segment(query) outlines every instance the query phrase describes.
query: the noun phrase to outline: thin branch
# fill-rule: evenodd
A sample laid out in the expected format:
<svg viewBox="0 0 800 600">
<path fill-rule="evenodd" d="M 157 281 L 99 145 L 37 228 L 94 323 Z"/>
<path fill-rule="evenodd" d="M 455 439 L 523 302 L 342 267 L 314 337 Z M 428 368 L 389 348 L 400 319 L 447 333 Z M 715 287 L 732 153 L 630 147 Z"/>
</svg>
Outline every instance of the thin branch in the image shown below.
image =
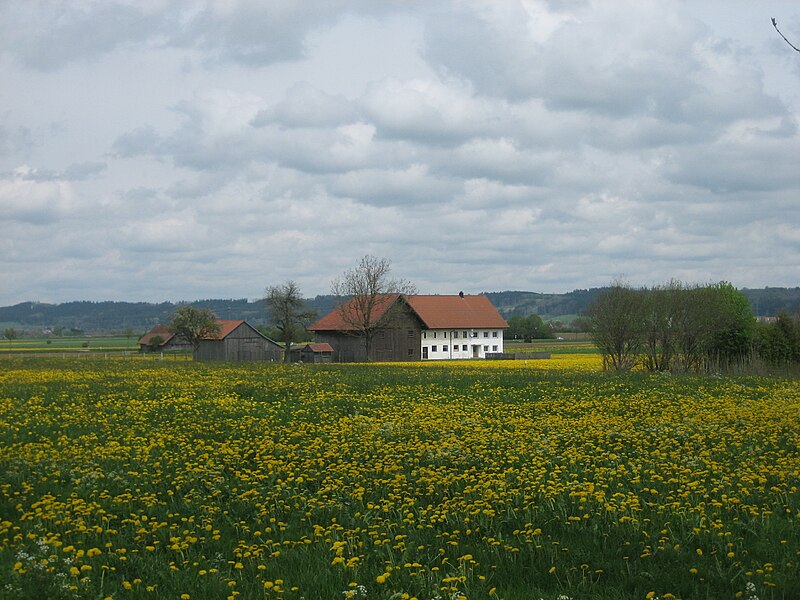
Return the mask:
<svg viewBox="0 0 800 600">
<path fill-rule="evenodd" d="M 800 52 L 800 48 L 794 46 L 778 28 L 777 23 L 775 18 L 771 19 L 773 25 L 776 30 L 791 48 L 793 48 L 795 51 Z"/>
</svg>

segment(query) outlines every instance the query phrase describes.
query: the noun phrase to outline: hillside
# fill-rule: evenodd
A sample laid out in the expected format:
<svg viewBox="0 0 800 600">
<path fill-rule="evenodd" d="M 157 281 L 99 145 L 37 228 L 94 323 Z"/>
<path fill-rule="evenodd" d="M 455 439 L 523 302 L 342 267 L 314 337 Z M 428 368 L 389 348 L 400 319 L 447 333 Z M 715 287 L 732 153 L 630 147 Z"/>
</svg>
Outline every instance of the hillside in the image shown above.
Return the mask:
<svg viewBox="0 0 800 600">
<path fill-rule="evenodd" d="M 136 334 L 146 331 L 156 324 L 167 322 L 179 303 L 164 303 L 93 301 L 78 301 L 58 304 L 27 302 L 7 307 L 0 307 L 0 328 L 13 327 L 33 332 L 52 329 L 77 330 L 88 333 L 132 330 Z M 521 291 L 486 292 L 487 296 L 505 318 L 517 315 L 523 316 L 534 313 L 546 320 L 557 319 L 568 321 L 583 312 L 603 288 L 595 288 L 560 294 L 551 294 Z M 749 300 L 756 316 L 772 316 L 783 310 L 792 313 L 800 312 L 800 288 L 784 288 L 744 289 L 740 290 Z M 267 325 L 268 317 L 262 301 L 250 301 L 246 299 L 208 299 L 192 302 L 195 306 L 209 308 L 221 319 L 244 319 L 256 326 Z M 333 309 L 337 298 L 329 295 L 320 295 L 306 301 L 308 306 L 322 315 Z"/>
</svg>

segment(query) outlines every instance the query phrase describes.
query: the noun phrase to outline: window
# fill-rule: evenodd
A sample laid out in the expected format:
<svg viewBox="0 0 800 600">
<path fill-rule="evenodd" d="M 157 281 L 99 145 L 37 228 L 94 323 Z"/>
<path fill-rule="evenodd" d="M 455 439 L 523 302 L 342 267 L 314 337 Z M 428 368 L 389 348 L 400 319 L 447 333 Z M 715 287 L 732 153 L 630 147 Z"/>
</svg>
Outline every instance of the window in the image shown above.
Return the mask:
<svg viewBox="0 0 800 600">
<path fill-rule="evenodd" d="M 492 347 L 492 351 L 496 352 L 497 350 L 498 352 L 498 347 L 497 345 L 493 345 Z"/>
<path fill-rule="evenodd" d="M 468 333 L 467 331 L 463 331 L 463 337 L 466 338 L 468 337 Z"/>
<path fill-rule="evenodd" d="M 496 338 L 498 337 L 498 333 L 497 331 L 493 331 L 492 333 L 492 337 Z"/>
<path fill-rule="evenodd" d="M 412 348 L 408 348 L 410 349 L 407 349 L 407 356 L 410 358 L 412 358 L 414 353 Z"/>
<path fill-rule="evenodd" d="M 431 348 L 432 353 L 437 351 L 437 347 L 438 346 L 434 345 Z"/>
<path fill-rule="evenodd" d="M 442 347 L 442 351 L 445 352 L 449 351 L 448 350 L 448 345 L 443 345 Z"/>
<path fill-rule="evenodd" d="M 458 338 L 458 331 L 454 331 L 453 334 L 453 338 Z"/>
<path fill-rule="evenodd" d="M 483 348 L 484 352 L 488 351 L 489 350 L 489 346 L 488 345 L 484 345 Z"/>
<path fill-rule="evenodd" d="M 489 336 L 489 332 L 484 330 L 483 335 L 484 338 L 488 338 Z"/>
<path fill-rule="evenodd" d="M 433 334 L 433 335 L 434 340 L 437 336 L 437 332 L 434 331 Z"/>
<path fill-rule="evenodd" d="M 422 333 L 423 339 L 427 339 L 427 332 L 423 331 Z"/>
<path fill-rule="evenodd" d="M 408 330 L 407 332 L 407 336 L 409 339 L 413 339 L 414 335 L 414 331 L 412 330 Z"/>
<path fill-rule="evenodd" d="M 464 344 L 463 346 L 462 344 L 462 349 L 465 353 L 468 349 L 468 345 Z"/>
<path fill-rule="evenodd" d="M 472 334 L 472 338 L 476 338 L 478 337 L 478 333 L 477 331 L 473 331 Z"/>
</svg>

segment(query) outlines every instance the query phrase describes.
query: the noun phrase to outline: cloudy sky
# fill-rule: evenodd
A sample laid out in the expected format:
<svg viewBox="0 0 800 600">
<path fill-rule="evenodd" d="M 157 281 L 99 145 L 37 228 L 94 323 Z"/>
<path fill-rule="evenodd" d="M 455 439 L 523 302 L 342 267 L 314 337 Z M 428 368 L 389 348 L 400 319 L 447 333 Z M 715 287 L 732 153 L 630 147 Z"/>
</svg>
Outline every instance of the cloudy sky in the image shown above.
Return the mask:
<svg viewBox="0 0 800 600">
<path fill-rule="evenodd" d="M 424 294 L 513 290 L 560 292 L 604 285 L 619 277 L 635 285 L 653 285 L 675 278 L 694 284 L 726 280 L 738 287 L 800 286 L 800 56 L 777 35 L 769 18 L 800 47 L 800 7 L 795 1 L 533 0 L 468 1 L 284 0 L 3 0 L 0 4 L 0 306 L 26 301 L 112 300 L 149 301 L 260 297 L 266 286 L 294 279 L 307 296 L 329 292 L 331 280 L 368 253 L 392 260 L 393 275 L 411 279 Z"/>
</svg>

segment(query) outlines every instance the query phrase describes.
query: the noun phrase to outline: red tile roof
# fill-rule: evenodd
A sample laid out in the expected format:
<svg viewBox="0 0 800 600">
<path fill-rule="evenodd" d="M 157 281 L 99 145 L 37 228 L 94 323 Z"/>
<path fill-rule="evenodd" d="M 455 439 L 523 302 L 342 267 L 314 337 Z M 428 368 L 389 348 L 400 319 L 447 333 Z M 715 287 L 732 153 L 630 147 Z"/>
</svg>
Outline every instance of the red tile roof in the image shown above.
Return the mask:
<svg viewBox="0 0 800 600">
<path fill-rule="evenodd" d="M 356 298 L 350 300 L 340 307 L 335 309 L 312 325 L 306 329 L 313 331 L 356 331 L 357 329 L 353 324 L 348 322 L 348 319 L 343 318 L 343 314 L 356 315 Z M 371 315 L 371 323 L 377 322 L 392 305 L 397 301 L 399 294 L 388 294 L 378 296 Z M 351 321 L 356 319 L 352 318 Z"/>
<path fill-rule="evenodd" d="M 508 328 L 507 324 L 486 296 L 473 296 L 409 295 L 402 297 L 428 329 L 441 329 Z M 355 327 L 342 318 L 341 309 L 336 309 L 308 328 L 312 331 L 354 331 Z M 400 296 L 395 294 L 380 296 L 380 303 L 373 314 L 372 323 L 376 322 Z M 353 299 L 343 306 L 344 311 L 353 310 Z"/>
<path fill-rule="evenodd" d="M 217 319 L 217 323 L 220 327 L 219 334 L 214 336 L 209 336 L 202 338 L 208 340 L 219 340 L 223 339 L 233 331 L 240 325 L 246 321 L 242 320 L 223 320 Z"/>
<path fill-rule="evenodd" d="M 424 323 L 428 329 L 446 329 L 495 328 L 499 329 L 508 327 L 506 322 L 486 296 L 478 295 L 473 296 L 469 295 L 440 296 L 434 295 L 413 295 L 405 297 L 408 303 Z"/>
<path fill-rule="evenodd" d="M 170 330 L 168 325 L 161 324 L 157 324 L 147 333 L 139 339 L 138 344 L 141 345 L 150 345 L 151 341 L 154 337 L 161 337 L 162 341 L 160 345 L 164 345 L 173 338 L 175 334 Z"/>
<path fill-rule="evenodd" d="M 328 343 L 312 343 L 307 345 L 308 349 L 315 353 L 332 352 L 334 351 L 333 347 Z"/>
</svg>

